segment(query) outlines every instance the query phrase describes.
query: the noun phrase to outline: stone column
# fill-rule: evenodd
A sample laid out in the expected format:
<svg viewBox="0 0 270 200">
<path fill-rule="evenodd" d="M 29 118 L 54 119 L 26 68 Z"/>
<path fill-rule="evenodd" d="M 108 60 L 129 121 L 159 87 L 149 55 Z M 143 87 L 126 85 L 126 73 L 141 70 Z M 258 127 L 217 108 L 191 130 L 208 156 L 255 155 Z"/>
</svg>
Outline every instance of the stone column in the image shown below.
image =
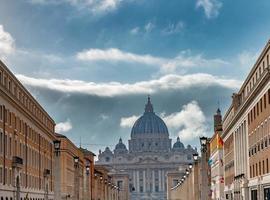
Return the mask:
<svg viewBox="0 0 270 200">
<path fill-rule="evenodd" d="M 140 184 L 139 179 L 139 171 L 137 169 L 136 174 L 137 185 L 138 191 L 140 191 L 140 187 L 139 182 Z"/>
<path fill-rule="evenodd" d="M 159 189 L 161 192 L 161 170 L 158 171 L 159 179 Z"/>
<path fill-rule="evenodd" d="M 56 200 L 60 200 L 61 198 L 61 161 L 60 152 L 56 152 L 55 155 L 55 168 L 54 173 L 55 171 L 54 176 L 55 177 L 54 184 L 54 195 Z"/>
<path fill-rule="evenodd" d="M 155 172 L 153 168 L 152 173 L 152 192 L 155 192 Z"/>
<path fill-rule="evenodd" d="M 146 192 L 146 172 L 144 169 L 143 174 L 143 191 Z"/>
<path fill-rule="evenodd" d="M 198 161 L 195 161 L 193 170 L 193 175 L 194 191 L 194 195 L 193 193 L 194 200 L 199 200 L 199 165 Z"/>
</svg>

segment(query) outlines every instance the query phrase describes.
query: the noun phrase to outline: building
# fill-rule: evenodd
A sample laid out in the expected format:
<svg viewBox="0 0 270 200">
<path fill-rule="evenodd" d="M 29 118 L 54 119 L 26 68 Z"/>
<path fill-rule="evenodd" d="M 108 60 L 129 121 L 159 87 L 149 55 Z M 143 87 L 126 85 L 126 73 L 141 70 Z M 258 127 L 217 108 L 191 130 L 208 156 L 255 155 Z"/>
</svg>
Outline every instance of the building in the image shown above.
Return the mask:
<svg viewBox="0 0 270 200">
<path fill-rule="evenodd" d="M 170 200 L 199 200 L 201 196 L 200 193 L 200 185 L 199 181 L 201 176 L 200 174 L 201 170 L 201 166 L 199 162 L 195 162 L 191 169 L 190 167 L 184 171 L 187 172 L 183 174 L 183 172 L 179 171 L 172 172 L 168 172 L 167 177 L 167 182 L 168 186 L 167 191 L 167 199 Z"/>
<path fill-rule="evenodd" d="M 91 152 L 85 149 L 76 147 L 66 136 L 60 134 L 56 134 L 57 139 L 60 143 L 59 153 L 56 157 L 56 168 L 57 166 L 55 180 L 56 184 L 55 193 L 55 199 L 64 199 L 68 200 L 69 199 L 79 200 L 92 199 L 91 197 L 93 192 L 92 189 L 94 186 L 92 185 L 94 176 L 94 157 L 95 155 Z"/>
<path fill-rule="evenodd" d="M 20 200 L 25 198 L 32 199 L 54 199 L 54 149 L 53 142 L 55 139 L 54 131 L 55 123 L 51 117 L 47 113 L 4 64 L 0 60 L 0 196 L 1 200 Z"/>
<path fill-rule="evenodd" d="M 124 198 L 124 192 L 123 194 L 124 185 L 121 185 L 123 188 L 122 190 L 117 186 L 113 177 L 109 174 L 109 170 L 104 166 L 100 165 L 95 165 L 94 177 L 94 181 L 93 186 L 94 184 L 93 196 L 92 200 L 127 200 L 127 198 Z"/>
<path fill-rule="evenodd" d="M 224 176 L 223 155 L 223 142 L 220 135 L 222 134 L 222 118 L 220 110 L 218 109 L 216 114 L 214 116 L 214 134 L 211 139 L 210 142 L 210 155 L 209 164 L 211 168 L 211 183 L 212 199 L 216 200 L 220 200 L 224 199 Z"/>
<path fill-rule="evenodd" d="M 130 199 L 134 200 L 147 199 L 151 199 L 162 200 L 167 198 L 167 178 L 166 176 L 169 171 L 175 171 L 179 169 L 185 169 L 188 164 L 193 162 L 193 153 L 197 152 L 189 144 L 186 149 L 178 137 L 172 148 L 167 127 L 163 120 L 155 114 L 150 98 L 149 96 L 144 113 L 135 123 L 131 131 L 131 138 L 129 141 L 129 146 L 128 150 L 120 137 L 120 139 L 113 152 L 107 147 L 102 153 L 100 150 L 97 163 L 106 166 L 110 169 L 110 172 L 117 173 L 127 173 L 129 177 L 129 183 Z"/>
<path fill-rule="evenodd" d="M 184 171 L 180 170 L 172 172 L 168 172 L 167 177 L 167 182 L 168 186 L 167 191 L 167 199 L 170 200 L 210 200 L 211 198 L 211 191 L 210 187 L 211 179 L 211 172 L 209 164 L 210 148 L 210 139 L 206 137 L 200 137 L 201 149 L 201 158 L 199 158 L 197 153 L 193 154 L 194 163 L 189 165 Z"/>
<path fill-rule="evenodd" d="M 226 199 L 248 199 L 255 200 L 270 199 L 270 181 L 269 166 L 270 124 L 270 67 L 269 63 L 270 49 L 270 40 L 266 45 L 238 92 L 233 94 L 232 99 L 232 103 L 224 117 L 222 138 L 224 142 L 225 190 L 225 195 Z"/>
</svg>

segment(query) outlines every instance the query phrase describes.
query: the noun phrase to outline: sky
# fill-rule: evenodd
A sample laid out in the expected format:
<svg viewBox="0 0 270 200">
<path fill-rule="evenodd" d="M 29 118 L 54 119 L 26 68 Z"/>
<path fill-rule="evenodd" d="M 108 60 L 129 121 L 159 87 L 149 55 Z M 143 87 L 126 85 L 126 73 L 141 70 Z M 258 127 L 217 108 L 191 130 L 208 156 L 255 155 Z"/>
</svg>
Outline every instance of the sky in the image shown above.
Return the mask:
<svg viewBox="0 0 270 200">
<path fill-rule="evenodd" d="M 148 94 L 154 106 L 154 110 L 167 124 L 173 143 L 179 135 L 182 143 L 199 147 L 199 136 L 205 135 L 209 137 L 213 134 L 213 115 L 219 106 L 223 115 L 231 102 L 232 92 L 237 92 L 270 37 L 269 0 L 252 1 L 246 0 L 105 0 L 0 0 L 0 58 L 48 112 L 56 122 L 56 131 L 67 136 L 75 143 L 95 152 L 108 146 L 113 150 L 120 137 L 128 144 L 132 126 L 136 119 L 143 114 Z"/>
</svg>

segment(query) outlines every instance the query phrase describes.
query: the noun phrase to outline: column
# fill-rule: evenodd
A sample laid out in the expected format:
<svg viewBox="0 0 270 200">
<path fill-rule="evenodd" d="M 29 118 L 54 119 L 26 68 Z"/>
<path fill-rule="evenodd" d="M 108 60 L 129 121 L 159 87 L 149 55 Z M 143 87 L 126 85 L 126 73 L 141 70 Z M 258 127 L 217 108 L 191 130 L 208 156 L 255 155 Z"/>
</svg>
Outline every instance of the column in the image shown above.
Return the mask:
<svg viewBox="0 0 270 200">
<path fill-rule="evenodd" d="M 59 154 L 55 153 L 56 154 L 55 157 L 55 163 L 54 178 L 55 176 L 54 185 L 54 193 L 55 199 L 61 199 L 61 172 L 60 168 L 61 170 L 60 162 L 61 164 L 60 159 L 60 152 Z"/>
<path fill-rule="evenodd" d="M 138 191 L 140 191 L 140 187 L 139 182 L 140 184 L 139 179 L 139 171 L 137 170 L 136 172 L 137 184 Z"/>
<path fill-rule="evenodd" d="M 144 169 L 143 174 L 143 191 L 146 192 L 146 172 Z"/>
<path fill-rule="evenodd" d="M 135 169 L 133 172 L 133 188 L 134 186 L 136 193 L 138 190 L 138 188 L 136 188 L 136 180 Z"/>
<path fill-rule="evenodd" d="M 158 178 L 159 182 L 159 189 L 161 192 L 161 170 L 158 170 L 159 180 Z"/>
<path fill-rule="evenodd" d="M 155 192 L 155 172 L 153 168 L 152 173 L 152 192 Z"/>
</svg>

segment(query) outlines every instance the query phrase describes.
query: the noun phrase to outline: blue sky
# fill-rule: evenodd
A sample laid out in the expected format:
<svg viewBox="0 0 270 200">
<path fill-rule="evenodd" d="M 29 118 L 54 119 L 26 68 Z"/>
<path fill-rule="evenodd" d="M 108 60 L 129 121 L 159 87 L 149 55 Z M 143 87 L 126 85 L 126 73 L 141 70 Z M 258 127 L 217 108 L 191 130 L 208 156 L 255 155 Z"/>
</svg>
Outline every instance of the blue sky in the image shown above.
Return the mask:
<svg viewBox="0 0 270 200">
<path fill-rule="evenodd" d="M 198 145 L 198 135 L 212 135 L 212 116 L 219 102 L 224 114 L 231 101 L 231 93 L 237 91 L 264 46 L 269 38 L 270 29 L 269 12 L 270 2 L 266 0 L 255 1 L 245 0 L 172 0 L 168 1 L 160 0 L 17 0 L 10 1 L 0 0 L 0 57 L 40 102 L 56 121 L 58 131 L 68 136 L 77 144 L 81 138 L 83 145 L 95 151 L 108 145 L 113 149 L 120 136 L 126 144 L 130 136 L 130 129 L 135 119 L 142 114 L 147 95 L 151 94 L 156 114 L 162 116 L 167 124 L 173 141 L 179 135 L 184 144 Z"/>
</svg>

